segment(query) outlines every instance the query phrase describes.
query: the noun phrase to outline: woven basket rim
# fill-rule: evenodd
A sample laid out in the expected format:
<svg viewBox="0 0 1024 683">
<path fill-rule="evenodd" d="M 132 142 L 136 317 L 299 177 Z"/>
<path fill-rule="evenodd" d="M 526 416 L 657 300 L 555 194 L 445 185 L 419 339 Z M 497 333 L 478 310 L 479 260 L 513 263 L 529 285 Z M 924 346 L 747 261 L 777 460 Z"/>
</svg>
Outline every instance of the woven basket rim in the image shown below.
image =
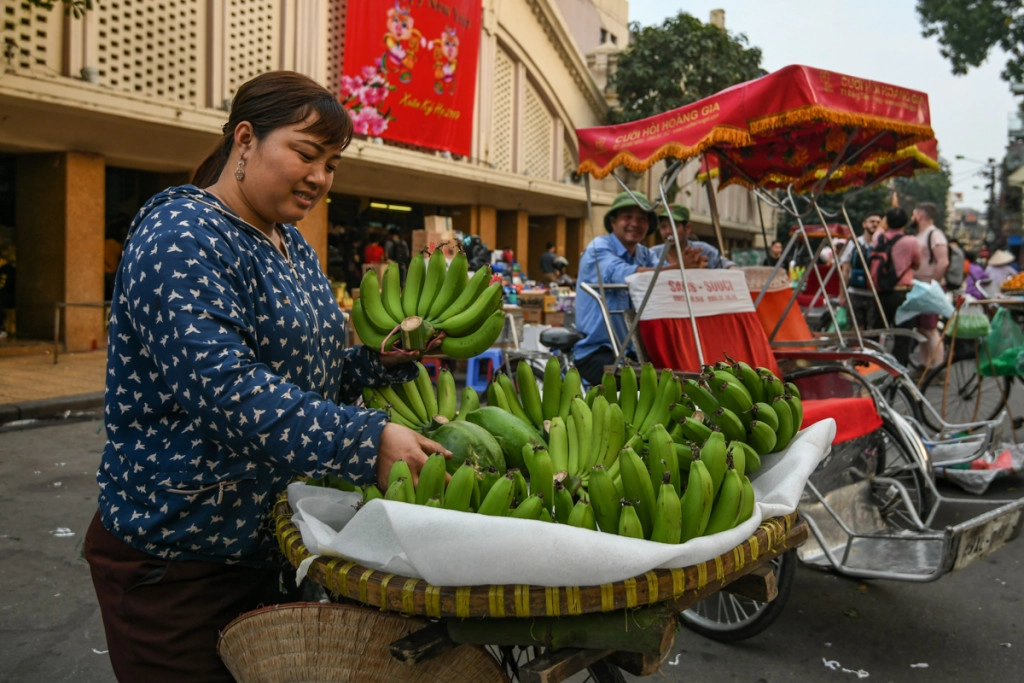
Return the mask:
<svg viewBox="0 0 1024 683">
<path fill-rule="evenodd" d="M 767 282 L 767 292 L 779 291 L 791 288 L 791 283 L 789 279 L 788 274 L 785 269 L 779 269 L 774 277 L 768 284 L 768 279 L 774 269 L 774 266 L 746 266 L 741 268 L 746 278 L 748 289 L 752 292 L 761 292 L 765 287 Z"/>
<path fill-rule="evenodd" d="M 642 606 L 681 598 L 686 593 L 696 594 L 711 586 L 724 587 L 739 573 L 801 543 L 807 537 L 808 527 L 795 510 L 788 515 L 764 520 L 751 536 L 738 546 L 711 560 L 682 569 L 653 569 L 640 576 L 601 586 L 550 587 L 525 585 L 435 586 L 423 580 L 370 569 L 346 558 L 317 556 L 307 566 L 307 577 L 325 587 L 329 592 L 379 609 L 436 618 L 568 616 Z M 281 551 L 294 568 L 313 556 L 302 543 L 301 533 L 291 520 L 292 513 L 285 491 L 273 507 L 272 514 Z"/>
</svg>

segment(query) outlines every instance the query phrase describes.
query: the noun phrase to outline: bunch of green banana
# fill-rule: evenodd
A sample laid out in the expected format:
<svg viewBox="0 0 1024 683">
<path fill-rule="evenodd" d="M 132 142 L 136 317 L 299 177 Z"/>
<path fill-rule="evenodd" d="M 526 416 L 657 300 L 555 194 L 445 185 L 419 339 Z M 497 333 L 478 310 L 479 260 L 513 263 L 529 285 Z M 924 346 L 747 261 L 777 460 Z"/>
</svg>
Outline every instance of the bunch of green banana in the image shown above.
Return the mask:
<svg viewBox="0 0 1024 683">
<path fill-rule="evenodd" d="M 439 370 L 435 388 L 426 367 L 416 362 L 417 374 L 415 379 L 401 385 L 375 387 L 364 389 L 364 400 L 367 406 L 388 412 L 393 421 L 421 432 L 434 428 L 439 423 L 463 419 L 466 413 L 473 411 L 480 406 L 479 396 L 472 387 L 466 386 L 459 392 L 453 375 L 446 367 Z"/>
<path fill-rule="evenodd" d="M 468 278 L 468 258 L 460 251 L 448 266 L 442 249 L 435 249 L 428 259 L 423 253 L 415 255 L 409 263 L 405 286 L 401 285 L 398 263 L 389 263 L 381 280 L 374 269 L 367 270 L 360 283 L 360 297 L 353 303 L 352 314 L 353 325 L 363 343 L 372 348 L 384 351 L 392 350 L 400 338 L 406 350 L 421 350 L 432 348 L 440 337 L 440 353 L 453 358 L 468 358 L 477 355 L 493 344 L 500 334 L 504 324 L 502 304 L 503 291 L 500 283 L 491 283 L 491 270 L 487 266 L 475 272 L 472 278 Z"/>
</svg>

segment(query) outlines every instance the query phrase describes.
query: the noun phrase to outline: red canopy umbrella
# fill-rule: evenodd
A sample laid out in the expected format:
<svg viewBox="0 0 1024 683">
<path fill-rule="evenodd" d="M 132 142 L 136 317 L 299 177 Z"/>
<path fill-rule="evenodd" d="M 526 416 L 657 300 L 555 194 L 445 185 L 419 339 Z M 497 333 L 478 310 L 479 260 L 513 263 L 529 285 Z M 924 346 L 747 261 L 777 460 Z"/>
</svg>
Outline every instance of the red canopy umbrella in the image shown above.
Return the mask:
<svg viewBox="0 0 1024 683">
<path fill-rule="evenodd" d="M 896 162 L 912 158 L 919 165 L 927 165 L 928 154 L 916 146 L 933 139 L 927 94 L 892 85 L 796 64 L 677 109 L 634 122 L 576 130 L 580 148 L 580 172 L 603 178 L 620 165 L 641 173 L 657 162 L 668 157 L 683 159 L 713 151 L 723 186 L 735 182 L 764 187 L 794 186 L 798 190 L 809 189 L 826 177 L 833 183 L 836 171 L 842 168 L 849 185 L 894 169 Z M 907 163 L 905 172 L 912 172 L 915 163 Z"/>
</svg>

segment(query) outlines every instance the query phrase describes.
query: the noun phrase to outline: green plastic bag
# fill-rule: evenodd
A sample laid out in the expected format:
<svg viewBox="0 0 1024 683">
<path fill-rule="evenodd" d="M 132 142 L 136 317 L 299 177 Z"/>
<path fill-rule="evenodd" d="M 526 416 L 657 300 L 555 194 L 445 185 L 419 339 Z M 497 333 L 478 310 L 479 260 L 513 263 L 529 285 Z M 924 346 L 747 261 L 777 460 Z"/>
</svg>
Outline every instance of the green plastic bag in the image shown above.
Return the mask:
<svg viewBox="0 0 1024 683">
<path fill-rule="evenodd" d="M 988 336 L 992 329 L 988 318 L 983 309 L 978 304 L 968 304 L 961 307 L 959 311 L 949 322 L 945 329 L 945 335 L 951 336 L 955 328 L 956 339 L 979 339 Z"/>
<path fill-rule="evenodd" d="M 991 321 L 989 334 L 981 341 L 979 352 L 979 374 L 983 376 L 1011 376 L 1019 374 L 1017 367 L 1017 358 L 1024 350 L 1024 333 L 1013 319 L 1008 309 L 1000 308 Z"/>
</svg>

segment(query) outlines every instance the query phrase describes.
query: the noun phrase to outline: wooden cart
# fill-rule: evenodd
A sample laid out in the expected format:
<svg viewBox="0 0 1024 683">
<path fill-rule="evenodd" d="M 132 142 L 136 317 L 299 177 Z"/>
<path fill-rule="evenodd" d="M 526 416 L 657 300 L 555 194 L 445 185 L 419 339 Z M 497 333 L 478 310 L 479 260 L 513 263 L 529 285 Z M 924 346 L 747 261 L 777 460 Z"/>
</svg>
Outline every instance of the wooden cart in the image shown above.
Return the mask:
<svg viewBox="0 0 1024 683">
<path fill-rule="evenodd" d="M 712 560 L 680 569 L 656 569 L 623 581 L 598 586 L 560 587 L 501 585 L 455 587 L 435 586 L 425 581 L 366 568 L 343 558 L 315 557 L 307 568 L 309 579 L 323 586 L 332 596 L 404 615 L 426 617 L 428 625 L 391 644 L 391 655 L 412 665 L 464 644 L 486 645 L 502 663 L 508 676 L 521 681 L 561 681 L 588 668 L 595 680 L 622 680 L 616 666 L 636 676 L 652 675 L 672 650 L 679 612 L 723 589 L 767 603 L 776 596 L 775 575 L 767 563 L 806 540 L 809 528 L 796 512 L 786 516 L 765 520 L 745 542 Z M 285 495 L 274 506 L 276 533 L 282 552 L 294 567 L 311 557 L 292 518 Z"/>
</svg>

